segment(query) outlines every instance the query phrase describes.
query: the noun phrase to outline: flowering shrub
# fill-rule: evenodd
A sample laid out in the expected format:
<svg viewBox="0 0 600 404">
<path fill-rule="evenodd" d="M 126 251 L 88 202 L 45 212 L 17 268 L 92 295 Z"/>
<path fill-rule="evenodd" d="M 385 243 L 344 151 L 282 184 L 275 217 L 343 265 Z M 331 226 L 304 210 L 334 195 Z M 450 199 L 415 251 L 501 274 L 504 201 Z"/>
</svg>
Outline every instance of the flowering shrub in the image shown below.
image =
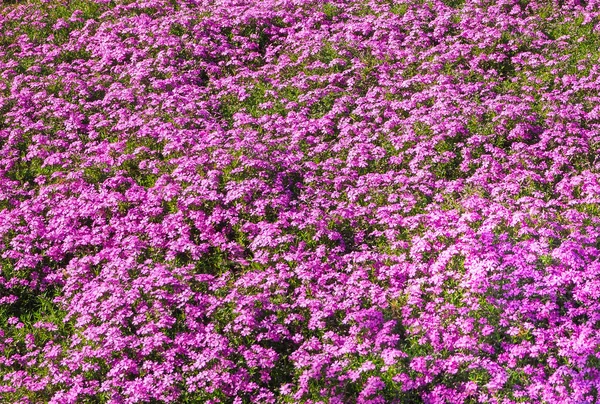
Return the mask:
<svg viewBox="0 0 600 404">
<path fill-rule="evenodd" d="M 572 0 L 266 0 L 31 0 L 5 2 L 0 10 L 0 400 L 7 403 L 494 403 L 591 403 L 599 400 L 600 378 L 600 2 Z"/>
</svg>

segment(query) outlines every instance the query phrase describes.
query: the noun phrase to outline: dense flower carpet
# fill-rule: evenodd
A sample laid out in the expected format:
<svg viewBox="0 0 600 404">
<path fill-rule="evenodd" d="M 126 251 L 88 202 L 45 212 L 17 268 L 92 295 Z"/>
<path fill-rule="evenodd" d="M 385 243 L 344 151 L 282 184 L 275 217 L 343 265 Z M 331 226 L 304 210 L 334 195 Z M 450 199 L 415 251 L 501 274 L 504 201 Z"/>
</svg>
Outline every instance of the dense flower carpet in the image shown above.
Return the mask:
<svg viewBox="0 0 600 404">
<path fill-rule="evenodd" d="M 600 1 L 566 0 L 74 0 L 11 0 L 0 4 L 0 403 L 333 403 L 538 403 L 593 404 L 600 398 Z"/>
</svg>

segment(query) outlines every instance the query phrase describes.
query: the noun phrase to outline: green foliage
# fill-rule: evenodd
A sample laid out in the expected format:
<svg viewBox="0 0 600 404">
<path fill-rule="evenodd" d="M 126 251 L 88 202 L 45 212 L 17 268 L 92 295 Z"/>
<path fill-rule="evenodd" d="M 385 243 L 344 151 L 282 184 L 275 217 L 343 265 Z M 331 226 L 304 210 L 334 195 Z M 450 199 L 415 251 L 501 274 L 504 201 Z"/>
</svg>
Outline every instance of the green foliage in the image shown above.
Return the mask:
<svg viewBox="0 0 600 404">
<path fill-rule="evenodd" d="M 323 12 L 326 16 L 328 20 L 332 20 L 342 12 L 341 8 L 331 3 L 325 3 L 323 6 Z"/>
</svg>

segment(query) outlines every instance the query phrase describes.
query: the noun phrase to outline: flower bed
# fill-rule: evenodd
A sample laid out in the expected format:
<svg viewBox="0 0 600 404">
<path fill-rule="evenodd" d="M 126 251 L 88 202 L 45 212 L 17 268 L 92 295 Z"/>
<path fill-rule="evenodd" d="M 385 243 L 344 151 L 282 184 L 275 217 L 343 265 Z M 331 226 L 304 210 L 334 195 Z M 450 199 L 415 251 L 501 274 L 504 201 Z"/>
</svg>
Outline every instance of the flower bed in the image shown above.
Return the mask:
<svg viewBox="0 0 600 404">
<path fill-rule="evenodd" d="M 596 403 L 600 386 L 600 5 L 598 1 L 459 0 L 353 1 L 279 0 L 255 1 L 163 0 L 6 1 L 0 7 L 0 402 L 21 403 Z"/>
</svg>

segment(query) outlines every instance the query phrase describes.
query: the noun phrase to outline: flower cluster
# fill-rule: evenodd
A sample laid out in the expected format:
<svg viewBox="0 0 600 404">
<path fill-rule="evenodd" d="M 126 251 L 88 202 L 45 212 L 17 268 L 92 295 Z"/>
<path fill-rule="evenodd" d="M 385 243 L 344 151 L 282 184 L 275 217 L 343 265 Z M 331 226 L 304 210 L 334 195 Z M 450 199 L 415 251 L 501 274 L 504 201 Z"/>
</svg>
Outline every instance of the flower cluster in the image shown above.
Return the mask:
<svg viewBox="0 0 600 404">
<path fill-rule="evenodd" d="M 363 403 L 591 403 L 600 400 L 600 2 L 596 0 L 58 0 L 16 0 L 0 5 L 0 401 L 8 403 Z"/>
</svg>

